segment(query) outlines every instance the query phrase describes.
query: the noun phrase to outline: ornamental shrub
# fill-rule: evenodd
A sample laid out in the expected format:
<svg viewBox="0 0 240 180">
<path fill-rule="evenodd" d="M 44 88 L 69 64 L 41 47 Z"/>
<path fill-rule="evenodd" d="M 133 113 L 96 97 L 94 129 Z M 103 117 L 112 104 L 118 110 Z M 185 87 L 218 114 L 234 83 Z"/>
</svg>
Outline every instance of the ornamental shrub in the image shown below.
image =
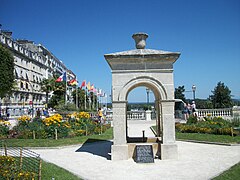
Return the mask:
<svg viewBox="0 0 240 180">
<path fill-rule="evenodd" d="M 9 127 L 10 123 L 7 121 L 0 120 L 0 138 L 6 138 L 9 133 Z"/>
<path fill-rule="evenodd" d="M 198 122 L 197 117 L 192 115 L 191 114 L 187 120 L 187 124 L 194 124 Z"/>
<path fill-rule="evenodd" d="M 209 118 L 211 117 L 206 117 L 204 121 L 198 121 L 195 123 L 189 123 L 195 121 L 193 119 L 193 117 L 188 124 L 183 124 L 177 123 L 175 127 L 178 132 L 187 133 L 204 133 L 211 134 L 230 135 L 237 135 L 237 132 L 232 130 L 232 123 L 223 119 L 224 118 L 219 117 Z"/>
</svg>

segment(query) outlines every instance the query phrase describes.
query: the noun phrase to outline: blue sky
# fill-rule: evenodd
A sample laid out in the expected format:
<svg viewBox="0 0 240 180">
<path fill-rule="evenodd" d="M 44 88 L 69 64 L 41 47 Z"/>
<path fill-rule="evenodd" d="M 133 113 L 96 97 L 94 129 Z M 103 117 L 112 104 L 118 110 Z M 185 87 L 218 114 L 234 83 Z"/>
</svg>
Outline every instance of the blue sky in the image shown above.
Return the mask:
<svg viewBox="0 0 240 180">
<path fill-rule="evenodd" d="M 190 91 L 193 84 L 197 86 L 196 95 L 197 98 L 207 98 L 220 80 L 232 91 L 233 98 L 240 98 L 240 0 L 150 0 L 146 1 L 140 0 L 70 0 L 66 1 L 62 0 L 1 0 L 0 21 L 2 25 L 2 29 L 11 30 L 15 39 L 27 39 L 44 45 L 70 69 L 77 75 L 79 81 L 86 80 L 91 82 L 98 88 L 103 88 L 109 95 L 111 87 L 111 71 L 104 58 L 104 54 L 122 51 L 126 50 L 135 49 L 135 44 L 131 34 L 138 32 L 146 32 L 150 36 L 147 40 L 147 48 L 177 52 L 181 52 L 181 56 L 174 65 L 174 75 L 175 87 L 184 85 L 186 91 Z M 130 92 L 129 101 L 146 101 L 146 92 L 144 88 L 139 88 Z M 186 97 L 192 98 L 192 92 L 185 92 Z"/>
</svg>

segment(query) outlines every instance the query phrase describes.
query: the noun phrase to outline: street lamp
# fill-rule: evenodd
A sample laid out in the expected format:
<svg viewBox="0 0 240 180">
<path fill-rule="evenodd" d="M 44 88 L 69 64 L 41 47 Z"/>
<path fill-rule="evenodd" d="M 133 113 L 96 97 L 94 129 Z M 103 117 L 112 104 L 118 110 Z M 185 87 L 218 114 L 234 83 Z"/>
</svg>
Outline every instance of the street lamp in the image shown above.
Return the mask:
<svg viewBox="0 0 240 180">
<path fill-rule="evenodd" d="M 146 88 L 147 98 L 147 104 L 149 110 L 149 97 L 150 89 L 148 88 Z"/>
<path fill-rule="evenodd" d="M 193 95 L 193 99 L 195 102 L 195 98 L 196 86 L 195 85 L 192 86 Z"/>
</svg>

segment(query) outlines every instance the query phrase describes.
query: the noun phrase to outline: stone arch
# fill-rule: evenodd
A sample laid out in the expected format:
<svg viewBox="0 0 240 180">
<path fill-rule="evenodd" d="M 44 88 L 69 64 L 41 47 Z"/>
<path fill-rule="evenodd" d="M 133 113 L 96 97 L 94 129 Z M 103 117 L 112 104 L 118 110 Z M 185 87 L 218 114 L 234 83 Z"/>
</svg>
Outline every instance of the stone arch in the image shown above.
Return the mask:
<svg viewBox="0 0 240 180">
<path fill-rule="evenodd" d="M 175 142 L 175 130 L 174 107 L 174 96 L 173 65 L 180 55 L 180 53 L 149 49 L 145 49 L 146 43 L 146 38 L 149 36 L 145 33 L 137 33 L 132 36 L 135 40 L 137 49 L 109 54 L 105 54 L 104 56 L 112 71 L 112 91 L 111 91 L 113 115 L 113 129 L 114 143 L 111 150 L 112 160 L 121 160 L 130 158 L 129 153 L 132 147 L 130 144 L 127 144 L 127 98 L 130 91 L 139 86 L 145 86 L 153 91 L 155 98 L 155 104 L 158 111 L 158 130 L 161 124 L 162 130 L 161 138 L 156 142 L 158 145 L 158 153 L 159 151 L 162 159 L 173 159 L 177 158 L 177 146 Z M 160 137 L 160 133 L 156 136 Z"/>
<path fill-rule="evenodd" d="M 122 88 L 119 93 L 118 97 L 118 101 L 126 101 L 128 96 L 129 92 L 135 88 L 140 86 L 144 86 L 152 90 L 154 94 L 156 100 L 166 100 L 168 99 L 166 90 L 162 84 L 162 83 L 158 81 L 158 80 L 148 76 L 141 76 L 134 78 L 127 82 Z"/>
</svg>

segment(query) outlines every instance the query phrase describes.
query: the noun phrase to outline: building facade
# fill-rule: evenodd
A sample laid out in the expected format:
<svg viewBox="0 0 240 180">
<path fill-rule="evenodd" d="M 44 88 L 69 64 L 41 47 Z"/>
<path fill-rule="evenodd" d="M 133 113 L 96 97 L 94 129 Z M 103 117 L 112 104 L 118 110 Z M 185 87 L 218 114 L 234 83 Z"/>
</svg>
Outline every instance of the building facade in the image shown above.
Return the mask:
<svg viewBox="0 0 240 180">
<path fill-rule="evenodd" d="M 14 63 L 15 65 L 14 70 L 16 85 L 13 94 L 6 97 L 1 100 L 1 109 L 2 115 L 7 115 L 8 112 L 10 116 L 19 116 L 25 114 L 31 114 L 30 110 L 36 111 L 37 108 L 44 108 L 46 101 L 46 97 L 45 93 L 41 91 L 41 87 L 40 83 L 43 79 L 47 79 L 53 76 L 53 74 L 61 74 L 64 72 L 68 72 L 68 77 L 75 78 L 75 75 L 72 71 L 68 70 L 66 66 L 46 48 L 40 44 L 36 44 L 32 41 L 26 40 L 14 40 L 12 37 L 12 32 L 0 30 L 0 44 L 9 50 L 12 54 L 14 58 Z M 69 99 L 71 99 L 70 93 L 68 95 Z M 72 92 L 68 90 L 67 92 Z"/>
</svg>

